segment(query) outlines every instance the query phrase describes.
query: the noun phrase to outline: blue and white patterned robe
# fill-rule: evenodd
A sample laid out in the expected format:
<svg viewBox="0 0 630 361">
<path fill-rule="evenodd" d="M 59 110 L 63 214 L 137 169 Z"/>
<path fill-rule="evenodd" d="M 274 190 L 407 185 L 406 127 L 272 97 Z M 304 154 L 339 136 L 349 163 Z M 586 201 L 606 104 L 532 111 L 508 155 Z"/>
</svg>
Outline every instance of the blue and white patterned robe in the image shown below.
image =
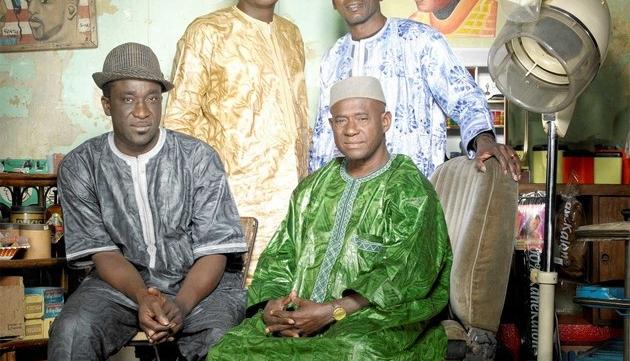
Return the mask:
<svg viewBox="0 0 630 361">
<path fill-rule="evenodd" d="M 467 71 L 460 63 L 441 34 L 430 26 L 406 19 L 389 18 L 383 28 L 373 36 L 354 42 L 349 33 L 339 39 L 323 58 L 320 70 L 320 96 L 318 112 L 313 134 L 313 144 L 309 154 L 309 172 L 313 172 L 341 153 L 336 149 L 328 120 L 330 116 L 329 97 L 331 88 L 336 82 L 352 76 L 367 75 L 376 77 L 381 81 L 387 102 L 387 108 L 393 115 L 392 125 L 387 134 L 387 146 L 390 153 L 401 153 L 409 156 L 425 176 L 430 176 L 437 165 L 443 163 L 446 150 L 446 114 L 460 125 L 463 147 L 468 150 L 468 157 L 474 156 L 470 142 L 480 133 L 493 130 L 492 121 L 484 94 Z"/>
</svg>

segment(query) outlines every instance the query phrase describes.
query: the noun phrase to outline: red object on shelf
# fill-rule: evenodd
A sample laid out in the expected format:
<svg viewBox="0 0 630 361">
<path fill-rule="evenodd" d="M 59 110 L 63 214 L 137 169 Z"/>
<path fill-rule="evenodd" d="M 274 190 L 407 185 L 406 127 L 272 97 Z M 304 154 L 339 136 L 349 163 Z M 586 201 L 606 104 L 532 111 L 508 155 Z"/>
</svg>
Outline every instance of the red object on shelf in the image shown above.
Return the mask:
<svg viewBox="0 0 630 361">
<path fill-rule="evenodd" d="M 622 155 L 622 184 L 630 184 L 630 154 L 625 153 L 625 150 Z"/>
<path fill-rule="evenodd" d="M 602 326 L 597 326 L 590 324 L 560 324 L 558 328 L 562 345 L 596 345 L 611 339 L 616 338 L 623 337 L 623 329 L 614 327 Z M 496 337 L 498 342 L 504 345 L 509 351 L 514 361 L 519 361 L 521 345 L 520 332 L 515 324 L 511 323 L 509 324 L 500 324 Z"/>
<path fill-rule="evenodd" d="M 518 329 L 515 324 L 500 324 L 497 334 L 497 338 L 498 342 L 504 345 L 510 352 L 514 361 L 519 361 L 519 356 L 521 345 L 520 334 Z"/>
<path fill-rule="evenodd" d="M 563 157 L 563 183 L 568 184 L 594 184 L 594 158 L 593 153 L 589 152 L 573 151 L 565 151 Z"/>
<path fill-rule="evenodd" d="M 501 111 L 497 110 L 494 110 L 490 112 L 493 120 L 493 124 L 496 125 L 504 125 L 504 113 L 501 109 Z"/>
<path fill-rule="evenodd" d="M 559 329 L 560 339 L 562 344 L 597 344 L 608 340 L 612 338 L 623 337 L 623 329 L 619 328 L 604 326 L 597 326 L 590 324 L 560 324 Z"/>
</svg>

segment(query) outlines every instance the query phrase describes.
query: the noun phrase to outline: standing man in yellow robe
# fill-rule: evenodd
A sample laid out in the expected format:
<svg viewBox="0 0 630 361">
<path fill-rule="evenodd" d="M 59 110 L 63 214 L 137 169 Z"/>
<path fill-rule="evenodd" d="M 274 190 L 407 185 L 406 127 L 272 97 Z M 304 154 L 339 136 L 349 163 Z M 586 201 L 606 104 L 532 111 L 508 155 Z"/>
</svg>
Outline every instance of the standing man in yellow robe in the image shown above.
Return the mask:
<svg viewBox="0 0 630 361">
<path fill-rule="evenodd" d="M 260 221 L 250 272 L 252 276 L 259 255 L 279 225 L 286 211 L 291 192 L 305 174 L 308 145 L 307 100 L 304 78 L 304 48 L 299 29 L 286 19 L 273 13 L 277 0 L 239 0 L 236 6 L 220 10 L 195 19 L 189 26 L 179 42 L 172 77 L 175 86 L 168 99 L 164 124 L 168 128 L 192 135 L 210 144 L 219 153 L 228 174 L 230 184 L 241 216 L 254 216 Z"/>
</svg>

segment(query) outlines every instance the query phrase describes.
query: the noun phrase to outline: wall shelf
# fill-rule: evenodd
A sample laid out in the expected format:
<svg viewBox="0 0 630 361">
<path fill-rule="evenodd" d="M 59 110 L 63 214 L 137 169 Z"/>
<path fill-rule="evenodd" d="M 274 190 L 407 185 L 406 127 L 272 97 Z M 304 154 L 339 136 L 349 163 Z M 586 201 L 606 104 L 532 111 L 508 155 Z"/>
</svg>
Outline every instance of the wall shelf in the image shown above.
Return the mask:
<svg viewBox="0 0 630 361">
<path fill-rule="evenodd" d="M 621 184 L 578 184 L 577 187 L 578 196 L 630 196 L 630 186 Z M 519 183 L 519 193 L 527 193 L 537 191 L 545 191 L 546 183 Z M 557 193 L 560 194 L 567 191 L 568 184 L 557 184 Z"/>
<path fill-rule="evenodd" d="M 48 339 L 33 339 L 25 340 L 19 338 L 13 339 L 6 341 L 0 341 L 0 353 L 11 352 L 18 350 L 23 349 L 38 347 L 45 347 L 48 343 Z"/>
<path fill-rule="evenodd" d="M 47 268 L 51 267 L 62 266 L 66 264 L 66 258 L 47 258 L 45 259 L 22 259 L 0 260 L 0 269 L 26 269 Z"/>
<path fill-rule="evenodd" d="M 57 174 L 34 174 L 12 173 L 0 173 L 0 186 L 21 187 L 40 186 L 45 187 L 49 187 L 56 185 Z"/>
<path fill-rule="evenodd" d="M 64 257 L 58 258 L 30 259 L 22 259 L 0 260 L 0 276 L 10 275 L 23 276 L 27 287 L 27 278 L 35 286 L 57 286 L 63 288 L 67 296 L 71 283 L 73 287 L 78 283 L 78 275 L 73 273 L 71 278 L 66 267 L 67 263 Z M 14 195 L 20 194 L 23 188 L 35 187 L 38 191 L 38 201 L 40 205 L 44 205 L 45 188 L 56 187 L 57 174 L 32 174 L 10 173 L 0 173 L 0 187 L 10 187 Z M 32 355 L 39 355 L 45 358 L 48 341 L 46 338 L 25 340 L 21 338 L 0 340 L 0 361 L 12 361 L 28 355 L 28 359 L 33 359 Z"/>
<path fill-rule="evenodd" d="M 0 175 L 0 187 L 7 187 L 11 190 L 12 206 L 20 206 L 22 201 L 21 197 L 23 188 L 34 188 L 37 190 L 38 198 L 38 205 L 45 208 L 45 202 L 46 188 L 56 187 L 57 174 L 34 174 L 12 173 L 6 173 L 2 172 Z"/>
<path fill-rule="evenodd" d="M 630 186 L 621 184 L 579 184 L 575 185 L 557 184 L 557 191 L 558 198 L 569 189 L 576 187 L 576 195 L 584 210 L 584 225 L 624 221 L 620 210 L 630 208 Z M 625 246 L 624 242 L 599 241 L 597 242 L 588 242 L 589 251 L 586 273 L 586 278 L 589 283 L 620 282 L 625 279 Z M 609 325 L 619 321 L 619 316 L 611 309 L 591 309 L 590 322 L 598 326 Z M 519 183 L 519 193 L 522 194 L 537 191 L 545 191 L 546 185 L 542 183 L 524 183 Z"/>
</svg>

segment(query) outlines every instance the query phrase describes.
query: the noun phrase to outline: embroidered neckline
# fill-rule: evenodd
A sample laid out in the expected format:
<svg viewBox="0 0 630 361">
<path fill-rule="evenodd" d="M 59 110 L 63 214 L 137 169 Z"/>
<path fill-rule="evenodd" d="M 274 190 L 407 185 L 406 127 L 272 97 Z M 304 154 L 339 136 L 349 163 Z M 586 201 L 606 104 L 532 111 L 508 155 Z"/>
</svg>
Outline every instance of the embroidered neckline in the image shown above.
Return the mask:
<svg viewBox="0 0 630 361">
<path fill-rule="evenodd" d="M 393 161 L 397 156 L 397 154 L 390 154 L 388 161 L 382 166 L 380 168 L 365 176 L 356 178 L 350 175 L 347 171 L 347 159 L 344 157 L 340 169 L 340 174 L 342 178 L 345 182 L 357 182 L 362 183 L 373 179 L 379 176 L 385 172 L 389 169 Z"/>
<path fill-rule="evenodd" d="M 391 17 L 387 17 L 385 23 L 381 29 L 369 37 L 357 40 L 353 40 L 351 35 L 348 31 L 348 36 L 352 44 L 353 43 L 366 42 L 370 42 L 374 40 L 379 39 L 389 26 L 391 22 L 390 21 Z"/>
<path fill-rule="evenodd" d="M 153 148 L 147 152 L 139 155 L 136 157 L 125 154 L 120 151 L 116 146 L 114 140 L 114 133 L 110 132 L 108 135 L 108 143 L 110 148 L 115 155 L 128 163 L 135 161 L 147 161 L 156 155 L 162 148 L 165 142 L 166 136 L 166 132 L 163 128 L 159 128 L 159 137 L 157 142 Z"/>
</svg>

